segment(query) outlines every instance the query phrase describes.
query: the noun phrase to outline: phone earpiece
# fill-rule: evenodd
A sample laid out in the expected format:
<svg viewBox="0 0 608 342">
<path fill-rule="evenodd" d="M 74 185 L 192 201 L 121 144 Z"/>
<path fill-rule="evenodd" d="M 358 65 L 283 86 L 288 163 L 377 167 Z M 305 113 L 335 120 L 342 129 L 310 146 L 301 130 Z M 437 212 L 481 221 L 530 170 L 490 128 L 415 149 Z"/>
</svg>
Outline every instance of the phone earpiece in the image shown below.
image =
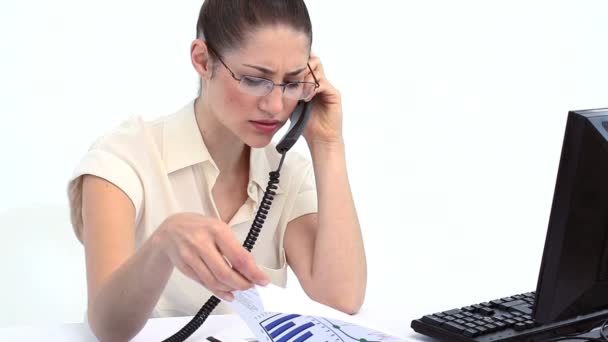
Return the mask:
<svg viewBox="0 0 608 342">
<path fill-rule="evenodd" d="M 299 101 L 295 108 L 290 117 L 290 126 L 287 133 L 285 135 L 279 142 L 276 147 L 278 153 L 283 154 L 285 153 L 295 144 L 302 133 L 308 121 L 312 107 L 312 102 Z"/>
</svg>

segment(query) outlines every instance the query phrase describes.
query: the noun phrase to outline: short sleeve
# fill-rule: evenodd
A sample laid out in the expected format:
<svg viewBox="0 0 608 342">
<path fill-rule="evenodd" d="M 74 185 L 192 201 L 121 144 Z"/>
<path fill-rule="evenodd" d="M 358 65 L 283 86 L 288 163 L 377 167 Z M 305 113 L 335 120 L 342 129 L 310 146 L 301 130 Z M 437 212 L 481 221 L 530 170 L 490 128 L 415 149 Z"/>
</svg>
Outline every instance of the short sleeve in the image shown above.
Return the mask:
<svg viewBox="0 0 608 342">
<path fill-rule="evenodd" d="M 101 139 L 91 147 L 77 165 L 73 173 L 68 182 L 67 190 L 70 212 L 70 218 L 75 233 L 78 239 L 82 242 L 82 231 L 83 227 L 82 210 L 82 184 L 84 175 L 93 175 L 104 179 L 115 185 L 125 193 L 133 204 L 136 214 L 136 222 L 138 221 L 142 211 L 144 194 L 141 180 L 133 164 L 133 160 L 128 156 L 132 155 L 129 150 L 130 139 L 125 139 L 125 135 L 115 135 L 109 139 Z"/>
<path fill-rule="evenodd" d="M 297 193 L 293 208 L 288 221 L 291 221 L 301 216 L 312 213 L 316 213 L 318 210 L 317 194 L 312 163 L 308 162 L 308 166 L 304 175 L 303 181 Z"/>
</svg>

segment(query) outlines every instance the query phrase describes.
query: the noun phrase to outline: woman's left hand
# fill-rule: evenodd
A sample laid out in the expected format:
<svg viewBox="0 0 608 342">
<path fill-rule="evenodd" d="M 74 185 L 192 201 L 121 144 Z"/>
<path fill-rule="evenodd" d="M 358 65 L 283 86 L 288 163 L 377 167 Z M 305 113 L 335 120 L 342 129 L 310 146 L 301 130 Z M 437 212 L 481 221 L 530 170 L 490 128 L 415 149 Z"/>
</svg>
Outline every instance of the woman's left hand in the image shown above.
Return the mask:
<svg viewBox="0 0 608 342">
<path fill-rule="evenodd" d="M 313 95 L 312 100 L 306 99 L 312 101 L 312 108 L 311 115 L 303 134 L 309 146 L 319 144 L 329 144 L 342 143 L 342 113 L 341 96 L 338 90 L 332 86 L 326 78 L 321 61 L 317 56 L 311 55 L 309 62 L 311 68 L 320 86 L 318 87 Z M 306 77 L 306 81 L 315 82 L 311 74 Z"/>
</svg>

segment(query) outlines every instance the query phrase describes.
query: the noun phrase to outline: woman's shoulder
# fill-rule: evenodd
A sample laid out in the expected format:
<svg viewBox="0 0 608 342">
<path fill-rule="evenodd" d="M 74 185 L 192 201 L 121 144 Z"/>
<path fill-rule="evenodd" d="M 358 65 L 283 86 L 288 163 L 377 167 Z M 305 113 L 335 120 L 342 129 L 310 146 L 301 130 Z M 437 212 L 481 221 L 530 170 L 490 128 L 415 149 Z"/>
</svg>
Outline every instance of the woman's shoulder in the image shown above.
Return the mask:
<svg viewBox="0 0 608 342">
<path fill-rule="evenodd" d="M 96 138 L 90 147 L 90 150 L 99 149 L 121 154 L 134 150 L 141 151 L 141 149 L 147 147 L 145 143 L 150 143 L 156 140 L 158 128 L 162 123 L 162 119 L 156 119 L 149 121 L 145 120 L 141 115 L 131 115 L 126 119 Z"/>
<path fill-rule="evenodd" d="M 116 154 L 123 155 L 142 156 L 152 151 L 161 151 L 164 143 L 165 137 L 164 131 L 166 126 L 171 124 L 183 114 L 184 108 L 173 113 L 151 118 L 144 118 L 144 116 L 137 114 L 130 115 L 129 117 L 101 135 L 90 145 L 90 150 L 102 150 Z"/>
<path fill-rule="evenodd" d="M 94 175 L 112 183 L 123 191 L 131 199 L 136 211 L 136 223 L 140 219 L 144 201 L 144 183 L 151 183 L 156 184 L 164 172 L 161 153 L 159 147 L 162 142 L 165 126 L 177 113 L 146 121 L 141 115 L 133 115 L 99 137 L 92 143 L 88 150 L 76 165 L 67 186 L 71 220 L 76 233 L 80 240 L 83 225 L 82 218 L 82 187 L 84 175 Z"/>
</svg>

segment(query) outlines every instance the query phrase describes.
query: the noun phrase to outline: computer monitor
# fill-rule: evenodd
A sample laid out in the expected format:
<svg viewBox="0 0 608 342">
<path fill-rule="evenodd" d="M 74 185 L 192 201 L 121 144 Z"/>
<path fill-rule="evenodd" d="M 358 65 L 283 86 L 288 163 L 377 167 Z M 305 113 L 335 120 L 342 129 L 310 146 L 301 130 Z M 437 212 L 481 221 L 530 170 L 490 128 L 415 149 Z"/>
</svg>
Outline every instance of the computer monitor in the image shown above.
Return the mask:
<svg viewBox="0 0 608 342">
<path fill-rule="evenodd" d="M 548 323 L 601 311 L 608 310 L 608 108 L 569 112 L 566 126 L 554 195 L 536 292 L 536 303 L 533 313 L 535 320 L 544 323 Z"/>
</svg>

